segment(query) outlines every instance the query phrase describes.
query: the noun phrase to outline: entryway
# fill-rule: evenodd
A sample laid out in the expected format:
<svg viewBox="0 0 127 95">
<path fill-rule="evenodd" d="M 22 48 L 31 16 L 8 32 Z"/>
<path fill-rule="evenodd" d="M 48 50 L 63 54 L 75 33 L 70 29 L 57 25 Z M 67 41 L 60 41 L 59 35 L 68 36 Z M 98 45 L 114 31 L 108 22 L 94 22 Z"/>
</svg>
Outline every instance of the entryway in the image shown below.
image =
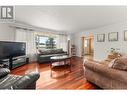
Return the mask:
<svg viewBox="0 0 127 95">
<path fill-rule="evenodd" d="M 93 36 L 84 37 L 86 36 L 82 37 L 82 57 L 86 56 L 87 57 L 92 57 L 93 59 L 94 51 L 94 36 L 92 35 Z"/>
</svg>

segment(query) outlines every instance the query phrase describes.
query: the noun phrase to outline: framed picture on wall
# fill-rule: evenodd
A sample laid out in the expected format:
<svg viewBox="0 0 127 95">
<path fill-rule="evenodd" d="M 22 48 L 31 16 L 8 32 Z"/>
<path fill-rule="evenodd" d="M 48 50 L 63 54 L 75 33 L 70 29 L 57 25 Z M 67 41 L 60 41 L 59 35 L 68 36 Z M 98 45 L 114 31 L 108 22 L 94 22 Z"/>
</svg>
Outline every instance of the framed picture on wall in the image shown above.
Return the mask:
<svg viewBox="0 0 127 95">
<path fill-rule="evenodd" d="M 124 41 L 127 41 L 127 30 L 125 30 L 124 33 Z"/>
<path fill-rule="evenodd" d="M 104 42 L 105 40 L 105 34 L 97 34 L 97 42 Z"/>
<path fill-rule="evenodd" d="M 108 34 L 108 40 L 111 41 L 118 41 L 118 32 L 112 32 Z"/>
</svg>

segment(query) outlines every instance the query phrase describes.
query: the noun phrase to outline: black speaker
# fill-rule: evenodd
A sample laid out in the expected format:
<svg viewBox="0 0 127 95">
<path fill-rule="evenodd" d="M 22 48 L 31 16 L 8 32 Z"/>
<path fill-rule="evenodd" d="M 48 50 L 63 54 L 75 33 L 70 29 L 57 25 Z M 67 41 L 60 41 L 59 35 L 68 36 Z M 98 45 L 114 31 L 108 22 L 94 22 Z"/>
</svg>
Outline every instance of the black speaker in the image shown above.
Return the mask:
<svg viewBox="0 0 127 95">
<path fill-rule="evenodd" d="M 26 61 L 26 63 L 29 63 L 29 58 L 27 56 Z"/>
</svg>

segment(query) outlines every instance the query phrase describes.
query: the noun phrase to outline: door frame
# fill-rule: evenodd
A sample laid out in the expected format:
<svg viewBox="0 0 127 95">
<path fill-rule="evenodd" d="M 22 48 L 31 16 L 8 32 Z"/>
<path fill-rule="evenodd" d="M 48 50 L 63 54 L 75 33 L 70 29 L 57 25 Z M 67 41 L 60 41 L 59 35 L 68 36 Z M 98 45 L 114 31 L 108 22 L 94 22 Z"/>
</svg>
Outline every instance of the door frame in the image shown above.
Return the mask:
<svg viewBox="0 0 127 95">
<path fill-rule="evenodd" d="M 84 55 L 85 52 L 84 47 L 84 43 L 85 39 L 89 39 L 87 38 L 91 39 L 89 40 L 93 39 L 93 56 L 94 54 L 94 35 L 92 35 L 85 37 L 86 36 L 82 36 L 81 39 L 81 56 L 82 58 L 85 54 Z M 90 53 L 91 53 L 91 40 L 90 43 L 90 47 L 89 50 L 90 48 Z M 91 55 L 91 54 L 90 54 L 90 55 Z"/>
</svg>

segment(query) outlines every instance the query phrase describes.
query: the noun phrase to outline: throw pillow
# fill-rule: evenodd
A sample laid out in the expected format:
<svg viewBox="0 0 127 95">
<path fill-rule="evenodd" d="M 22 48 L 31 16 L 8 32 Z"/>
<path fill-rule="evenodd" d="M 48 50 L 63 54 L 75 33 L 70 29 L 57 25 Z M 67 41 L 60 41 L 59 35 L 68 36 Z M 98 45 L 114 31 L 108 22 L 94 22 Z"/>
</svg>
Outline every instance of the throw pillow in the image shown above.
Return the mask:
<svg viewBox="0 0 127 95">
<path fill-rule="evenodd" d="M 117 58 L 110 62 L 109 67 L 116 69 L 125 70 L 127 70 L 127 57 L 119 57 L 121 58 Z"/>
</svg>

